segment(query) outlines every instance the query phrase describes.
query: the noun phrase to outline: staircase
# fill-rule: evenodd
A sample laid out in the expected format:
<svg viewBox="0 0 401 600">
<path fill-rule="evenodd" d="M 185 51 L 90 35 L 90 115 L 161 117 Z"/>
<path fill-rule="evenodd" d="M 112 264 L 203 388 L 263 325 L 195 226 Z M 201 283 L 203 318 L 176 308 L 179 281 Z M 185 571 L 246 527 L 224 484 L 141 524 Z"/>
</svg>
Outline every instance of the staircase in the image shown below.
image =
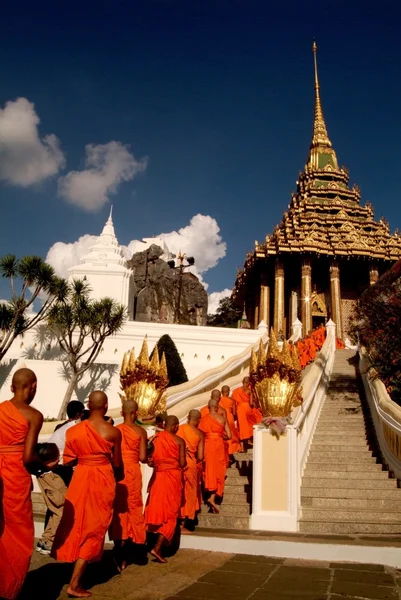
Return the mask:
<svg viewBox="0 0 401 600">
<path fill-rule="evenodd" d="M 219 507 L 220 513 L 216 514 L 209 513 L 207 508 L 204 504 L 198 517 L 198 528 L 228 529 L 245 530 L 249 529 L 251 508 L 253 450 L 248 450 L 248 453 L 238 453 L 234 455 L 235 461 L 227 470 L 227 475 L 225 485 L 224 498 L 222 503 Z"/>
<path fill-rule="evenodd" d="M 382 462 L 374 434 L 374 430 L 363 397 L 359 391 L 364 388 L 353 363 L 354 351 L 341 350 L 336 352 L 334 366 L 327 395 L 323 405 L 312 442 L 302 480 L 300 532 L 328 534 L 401 534 L 401 491 L 398 487 L 398 483 L 385 468 Z"/>
</svg>

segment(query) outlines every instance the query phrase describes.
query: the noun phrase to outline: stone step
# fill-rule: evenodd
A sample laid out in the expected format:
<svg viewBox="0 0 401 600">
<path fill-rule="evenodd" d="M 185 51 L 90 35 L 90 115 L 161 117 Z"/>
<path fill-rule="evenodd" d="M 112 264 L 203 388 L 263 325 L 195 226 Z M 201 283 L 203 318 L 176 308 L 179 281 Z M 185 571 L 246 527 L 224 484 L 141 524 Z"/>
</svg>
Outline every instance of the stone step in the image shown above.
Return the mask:
<svg viewBox="0 0 401 600">
<path fill-rule="evenodd" d="M 366 480 L 370 481 L 377 480 L 386 480 L 389 476 L 388 472 L 380 470 L 369 471 L 369 470 L 350 471 L 340 470 L 333 470 L 331 471 L 327 470 L 323 472 L 320 470 L 307 465 L 304 472 L 304 478 L 320 478 L 324 477 L 325 479 L 354 480 L 359 480 L 361 481 Z"/>
<path fill-rule="evenodd" d="M 382 499 L 388 502 L 394 503 L 399 502 L 401 490 L 396 487 L 390 488 L 376 488 L 369 489 L 347 488 L 327 488 L 305 487 L 301 486 L 301 496 L 302 500 L 306 498 L 319 498 L 342 499 Z"/>
<path fill-rule="evenodd" d="M 309 454 L 307 464 L 312 464 L 327 463 L 333 461 L 339 464 L 355 464 L 359 465 L 364 464 L 378 464 L 377 459 L 365 450 L 363 452 L 350 454 L 346 452 L 331 451 L 315 452 L 312 445 L 312 449 Z"/>
<path fill-rule="evenodd" d="M 388 478 L 378 479 L 372 479 L 369 473 L 369 478 L 364 479 L 342 478 L 327 478 L 320 472 L 318 477 L 314 477 L 304 476 L 302 479 L 302 489 L 307 488 L 331 488 L 338 489 L 349 488 L 370 490 L 371 489 L 397 489 L 397 480 Z"/>
<path fill-rule="evenodd" d="M 390 523 L 353 523 L 340 521 L 340 522 L 333 521 L 329 522 L 314 522 L 299 520 L 299 533 L 318 534 L 340 534 L 344 535 L 349 534 L 369 534 L 373 535 L 388 534 L 401 534 L 401 525 Z"/>
<path fill-rule="evenodd" d="M 224 516 L 228 514 L 229 515 L 242 516 L 249 516 L 251 512 L 251 507 L 247 502 L 241 503 L 227 503 L 225 497 L 224 500 L 220 506 L 219 505 L 220 514 Z M 202 507 L 202 514 L 209 514 L 207 510 L 204 511 Z"/>
<path fill-rule="evenodd" d="M 386 510 L 356 510 L 326 509 L 302 508 L 302 514 L 301 519 L 304 521 L 327 522 L 338 521 L 356 523 L 393 523 L 399 525 L 401 528 L 401 511 L 399 512 L 393 510 L 389 511 L 388 507 Z"/>
<path fill-rule="evenodd" d="M 316 432 L 324 433 L 322 432 L 328 433 L 332 432 L 336 434 L 340 433 L 344 435 L 350 432 L 363 435 L 369 429 L 363 421 L 352 423 L 343 422 L 339 423 L 336 423 L 332 421 L 323 421 L 319 420 L 316 428 Z"/>
<path fill-rule="evenodd" d="M 317 471 L 334 472 L 338 471 L 340 475 L 351 472 L 355 472 L 358 474 L 375 473 L 383 473 L 388 477 L 388 472 L 383 471 L 382 465 L 374 462 L 361 463 L 360 461 L 352 463 L 342 463 L 334 458 L 332 462 L 315 462 L 308 460 L 304 473 L 308 476 L 310 471 Z"/>
<path fill-rule="evenodd" d="M 319 427 L 317 427 L 313 438 L 318 444 L 321 437 L 325 439 L 330 438 L 334 441 L 349 441 L 351 438 L 351 441 L 366 441 L 366 435 L 364 431 L 361 433 L 352 432 L 352 435 L 348 434 L 344 434 L 344 432 L 340 430 L 333 430 L 328 433 L 321 431 Z"/>
<path fill-rule="evenodd" d="M 250 523 L 250 517 L 241 516 L 226 514 L 216 514 L 202 513 L 198 515 L 198 523 L 199 527 L 203 527 L 221 529 L 229 529 L 248 530 Z"/>
<path fill-rule="evenodd" d="M 342 508 L 346 509 L 357 510 L 357 509 L 374 510 L 379 509 L 388 510 L 389 506 L 389 500 L 386 498 L 374 498 L 370 499 L 365 497 L 363 498 L 328 498 L 302 497 L 302 510 L 305 508 L 342 509 Z M 391 508 L 401 512 L 401 494 L 398 494 L 398 502 L 391 502 Z"/>
<path fill-rule="evenodd" d="M 363 417 L 363 412 L 361 408 L 355 407 L 332 408 L 331 407 L 322 411 L 322 416 L 330 418 L 336 420 L 342 417 L 353 416 L 359 416 Z"/>
<path fill-rule="evenodd" d="M 327 440 L 324 442 L 323 440 L 318 443 L 312 445 L 313 450 L 317 452 L 340 452 L 342 448 L 346 447 L 348 453 L 360 452 L 366 455 L 371 451 L 366 441 L 362 443 L 357 442 L 351 445 L 345 444 L 341 442 L 334 442 L 331 440 Z"/>
<path fill-rule="evenodd" d="M 231 475 L 231 471 L 227 470 L 227 477 L 225 481 L 226 485 L 232 485 L 243 486 L 250 485 L 251 483 L 250 479 L 248 477 L 244 476 L 237 476 Z"/>
<path fill-rule="evenodd" d="M 230 480 L 230 484 L 226 482 L 224 490 L 224 495 L 231 494 L 244 493 L 251 494 L 252 492 L 252 485 L 248 483 L 248 484 L 239 483 L 233 484 L 232 484 Z"/>
<path fill-rule="evenodd" d="M 228 504 L 233 503 L 245 503 L 249 504 L 248 500 L 250 495 L 245 492 L 241 491 L 239 491 L 236 493 L 228 492 L 228 494 L 225 490 L 223 502 Z M 227 486 L 224 488 L 227 489 Z"/>
<path fill-rule="evenodd" d="M 248 452 L 235 453 L 234 456 L 235 460 L 238 461 L 252 461 L 253 459 L 253 449 L 251 450 L 246 451 Z"/>
</svg>

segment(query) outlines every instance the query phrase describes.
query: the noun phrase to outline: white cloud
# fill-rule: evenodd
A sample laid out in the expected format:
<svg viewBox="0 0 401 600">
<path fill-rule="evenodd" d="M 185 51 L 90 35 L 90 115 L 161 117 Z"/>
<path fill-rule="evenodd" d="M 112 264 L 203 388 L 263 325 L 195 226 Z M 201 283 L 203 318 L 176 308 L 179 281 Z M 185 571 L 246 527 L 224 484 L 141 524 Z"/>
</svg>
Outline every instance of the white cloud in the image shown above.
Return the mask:
<svg viewBox="0 0 401 600">
<path fill-rule="evenodd" d="M 65 164 L 64 154 L 61 150 L 58 138 L 53 134 L 47 135 L 41 139 L 39 135 L 38 128 L 40 121 L 33 104 L 25 98 L 19 98 L 14 101 L 7 102 L 4 108 L 0 110 L 0 179 L 12 184 L 24 187 L 37 183 L 57 173 Z"/>
<path fill-rule="evenodd" d="M 46 262 L 52 266 L 58 276 L 66 278 L 68 277 L 68 269 L 73 266 L 77 265 L 82 257 L 88 253 L 90 247 L 94 245 L 99 236 L 97 236 L 86 234 L 73 243 L 56 242 L 49 250 L 46 257 Z"/>
<path fill-rule="evenodd" d="M 95 211 L 101 208 L 108 200 L 110 194 L 116 193 L 119 185 L 123 182 L 132 180 L 137 174 L 144 171 L 147 166 L 147 159 L 136 160 L 129 150 L 129 147 L 117 141 L 112 141 L 106 144 L 87 144 L 86 149 L 85 169 L 81 171 L 72 171 L 59 179 L 59 195 L 74 204 L 88 211 Z"/>
<path fill-rule="evenodd" d="M 214 292 L 208 295 L 208 314 L 215 314 L 219 306 L 220 300 L 231 296 L 232 290 L 227 288 L 219 292 Z"/>
</svg>

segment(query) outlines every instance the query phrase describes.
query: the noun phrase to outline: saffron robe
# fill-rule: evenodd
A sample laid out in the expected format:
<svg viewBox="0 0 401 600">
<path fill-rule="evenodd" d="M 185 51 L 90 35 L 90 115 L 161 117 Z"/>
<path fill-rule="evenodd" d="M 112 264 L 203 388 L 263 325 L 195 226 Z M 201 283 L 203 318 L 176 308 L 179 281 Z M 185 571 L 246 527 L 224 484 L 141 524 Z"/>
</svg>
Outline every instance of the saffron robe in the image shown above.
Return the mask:
<svg viewBox="0 0 401 600">
<path fill-rule="evenodd" d="M 227 465 L 226 451 L 224 439 L 224 426 L 209 414 L 201 418 L 199 429 L 205 433 L 205 457 L 203 478 L 204 480 L 204 486 L 207 491 L 215 492 L 222 497 L 224 492 L 224 488 Z"/>
<path fill-rule="evenodd" d="M 252 408 L 250 405 L 250 395 L 244 391 L 242 387 L 233 391 L 232 396 L 236 403 L 239 434 L 240 440 L 246 440 L 253 437 L 253 426 L 262 421 L 262 413 L 256 408 Z"/>
<path fill-rule="evenodd" d="M 184 488 L 182 497 L 181 512 L 181 517 L 194 520 L 197 512 L 200 508 L 200 498 L 201 494 L 200 485 L 200 472 L 197 459 L 197 453 L 200 440 L 199 436 L 190 425 L 185 424 L 180 426 L 177 433 L 186 443 L 186 451 L 187 465 L 183 473 L 183 482 Z"/>
<path fill-rule="evenodd" d="M 110 527 L 109 534 L 110 539 L 115 540 L 125 540 L 130 539 L 137 544 L 145 544 L 146 540 L 146 528 L 143 512 L 142 489 L 142 475 L 139 463 L 139 458 L 140 436 L 130 427 L 124 424 L 121 424 L 116 427 L 121 431 L 122 437 L 122 455 L 124 466 L 124 479 L 116 484 L 116 494 L 114 504 L 113 519 Z"/>
<path fill-rule="evenodd" d="M 65 465 L 78 457 L 78 463 L 67 491 L 62 519 L 57 530 L 51 553 L 55 559 L 65 562 L 74 562 L 79 558 L 89 561 L 97 561 L 101 559 L 104 543 L 105 535 L 112 519 L 113 505 L 115 495 L 116 483 L 111 462 L 113 444 L 99 435 L 87 419 L 69 429 L 66 434 L 66 442 L 63 458 Z"/>
<path fill-rule="evenodd" d="M 183 487 L 182 472 L 179 463 L 179 457 L 180 449 L 172 434 L 166 431 L 162 431 L 155 436 L 153 441 L 154 447 L 153 457 L 154 471 L 149 488 L 149 493 L 145 510 L 145 521 L 149 530 L 161 534 L 171 543 L 180 513 Z"/>
<path fill-rule="evenodd" d="M 231 455 L 241 451 L 241 445 L 240 440 L 239 433 L 236 427 L 233 412 L 233 408 L 234 400 L 231 398 L 222 396 L 220 400 L 219 405 L 226 410 L 227 420 L 229 424 L 231 431 L 232 436 L 230 440 L 226 440 L 225 442 L 227 449 L 228 454 Z"/>
<path fill-rule="evenodd" d="M 32 480 L 23 463 L 23 454 L 25 441 L 29 428 L 29 424 L 23 415 L 9 400 L 0 404 L 0 597 L 12 600 L 18 595 L 28 571 L 34 543 L 34 528 L 31 496 Z"/>
</svg>

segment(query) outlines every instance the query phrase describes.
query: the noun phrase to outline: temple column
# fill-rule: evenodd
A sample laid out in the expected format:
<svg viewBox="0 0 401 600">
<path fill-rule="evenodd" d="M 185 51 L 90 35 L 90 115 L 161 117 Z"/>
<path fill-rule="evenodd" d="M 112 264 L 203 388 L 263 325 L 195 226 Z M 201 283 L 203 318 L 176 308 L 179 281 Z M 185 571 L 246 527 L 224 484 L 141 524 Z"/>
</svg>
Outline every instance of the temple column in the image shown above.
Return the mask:
<svg viewBox="0 0 401 600">
<path fill-rule="evenodd" d="M 378 280 L 379 276 L 378 267 L 376 263 L 370 263 L 369 266 L 369 281 L 370 285 L 374 285 Z"/>
<path fill-rule="evenodd" d="M 284 318 L 284 271 L 283 264 L 281 260 L 277 258 L 275 265 L 275 278 L 274 301 L 274 329 L 277 335 L 281 332 L 285 335 L 287 334 L 284 330 L 285 325 Z"/>
<path fill-rule="evenodd" d="M 259 311 L 259 315 L 260 321 L 264 320 L 269 331 L 270 327 L 270 288 L 267 284 L 267 280 L 262 278 L 262 282 L 260 288 L 260 296 Z"/>
<path fill-rule="evenodd" d="M 254 318 L 253 325 L 254 329 L 257 329 L 258 326 L 260 321 L 259 314 L 259 303 L 255 303 L 254 314 Z"/>
<path fill-rule="evenodd" d="M 336 326 L 336 334 L 337 338 L 342 339 L 342 328 L 341 305 L 340 271 L 338 263 L 335 259 L 331 264 L 330 269 L 330 278 L 331 300 L 331 317 L 334 322 Z"/>
<path fill-rule="evenodd" d="M 311 269 L 311 263 L 309 257 L 302 260 L 301 275 L 301 317 L 303 332 L 303 337 L 306 337 L 312 329 L 311 299 L 312 288 Z"/>
<path fill-rule="evenodd" d="M 291 293 L 289 301 L 289 331 L 292 332 L 292 327 L 294 322 L 297 320 L 298 316 L 298 294 L 297 290 L 292 290 Z"/>
</svg>

